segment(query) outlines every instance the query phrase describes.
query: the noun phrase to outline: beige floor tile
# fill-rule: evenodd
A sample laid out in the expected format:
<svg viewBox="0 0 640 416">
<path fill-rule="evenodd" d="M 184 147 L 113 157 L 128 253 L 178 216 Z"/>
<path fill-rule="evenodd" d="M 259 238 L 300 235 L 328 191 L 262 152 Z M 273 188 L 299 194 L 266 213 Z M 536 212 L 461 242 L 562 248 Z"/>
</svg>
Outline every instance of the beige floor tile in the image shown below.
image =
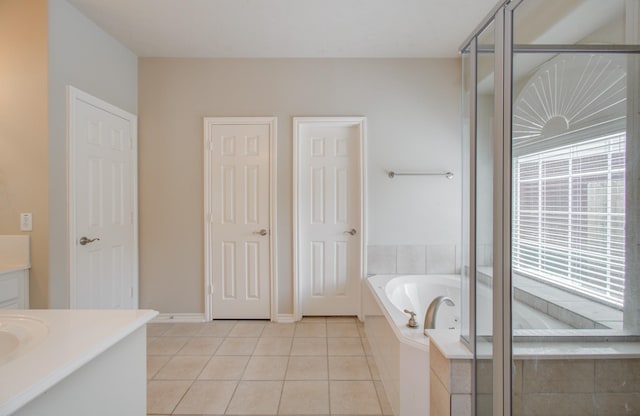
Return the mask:
<svg viewBox="0 0 640 416">
<path fill-rule="evenodd" d="M 316 323 L 326 323 L 326 317 L 322 316 L 304 316 L 299 322 L 296 322 L 299 324 Z"/>
<path fill-rule="evenodd" d="M 208 356 L 174 356 L 168 361 L 160 371 L 155 375 L 154 379 L 159 380 L 195 380 L 206 365 L 209 358 Z"/>
<path fill-rule="evenodd" d="M 238 385 L 226 413 L 234 415 L 273 415 L 277 414 L 278 407 L 282 390 L 282 381 L 241 381 Z"/>
<path fill-rule="evenodd" d="M 195 323 L 176 323 L 171 325 L 171 327 L 161 336 L 178 336 L 182 337 L 189 336 L 193 336 L 197 334 L 201 329 L 202 325 Z"/>
<path fill-rule="evenodd" d="M 373 352 L 367 338 L 363 338 L 361 339 L 365 355 L 369 356 L 373 356 Z"/>
<path fill-rule="evenodd" d="M 374 357 L 370 356 L 366 357 L 371 374 L 373 380 L 381 380 L 378 368 L 376 363 Z"/>
<path fill-rule="evenodd" d="M 393 410 L 387 396 L 383 385 L 381 381 L 375 381 L 374 384 L 378 397 L 381 409 L 383 415 L 388 416 L 393 416 Z"/>
<path fill-rule="evenodd" d="M 378 376 L 372 360 L 369 343 L 365 338 L 353 337 L 353 325 L 362 337 L 365 329 L 361 322 L 351 317 L 308 317 L 296 324 L 278 324 L 261 321 L 217 321 L 198 324 L 150 324 L 148 340 L 148 373 L 153 379 L 148 381 L 149 414 L 180 414 L 209 415 L 220 414 L 225 399 L 228 403 L 227 415 L 254 414 L 276 414 L 282 392 L 281 414 L 312 414 L 328 416 L 329 411 L 324 404 L 323 394 L 330 390 L 332 414 L 347 415 L 380 414 L 380 408 L 386 415 L 390 412 L 383 386 L 378 380 L 372 386 L 379 402 L 367 405 L 366 401 L 370 394 L 371 379 Z M 187 377 L 198 369 L 197 363 L 180 363 L 179 358 L 209 359 L 190 390 L 191 380 L 158 380 L 157 376 L 169 377 L 174 370 L 178 377 Z M 229 386 L 235 386 L 248 369 L 247 378 L 275 377 L 279 380 L 242 380 L 238 395 L 234 393 L 229 402 Z M 242 336 L 226 338 L 238 324 L 242 324 L 233 335 L 255 335 L 262 326 L 261 336 Z M 331 388 L 327 387 L 327 377 L 332 374 Z M 300 399 L 304 403 L 302 408 L 295 403 Z M 196 337 L 179 335 L 195 333 Z M 331 335 L 352 335 L 345 337 L 335 337 Z M 275 360 L 281 364 L 268 363 Z M 360 376 L 368 381 L 359 381 Z M 282 378 L 286 379 L 283 389 Z M 170 330 L 170 335 L 162 336 Z"/>
<path fill-rule="evenodd" d="M 327 356 L 327 338 L 294 338 L 292 343 L 291 356 Z"/>
<path fill-rule="evenodd" d="M 328 355 L 345 356 L 364 356 L 364 350 L 360 338 L 328 338 Z"/>
<path fill-rule="evenodd" d="M 198 378 L 201 380 L 240 380 L 249 360 L 250 356 L 213 356 L 204 368 Z"/>
<path fill-rule="evenodd" d="M 326 319 L 327 323 L 355 323 L 358 319 L 354 316 L 327 316 Z"/>
<path fill-rule="evenodd" d="M 283 415 L 317 415 L 329 413 L 329 394 L 327 381 L 285 381 L 283 388 L 281 400 L 278 414 Z"/>
<path fill-rule="evenodd" d="M 288 380 L 328 380 L 328 362 L 326 357 L 322 356 L 290 356 L 285 379 Z"/>
<path fill-rule="evenodd" d="M 236 324 L 235 320 L 231 322 L 224 321 L 220 322 L 211 322 L 203 324 L 200 330 L 197 335 L 200 336 L 223 337 L 226 337 L 231 331 Z"/>
<path fill-rule="evenodd" d="M 381 411 L 373 381 L 330 381 L 330 410 L 332 415 L 380 415 Z"/>
<path fill-rule="evenodd" d="M 360 335 L 361 338 L 366 338 L 366 333 L 364 327 L 358 326 L 358 331 Z"/>
<path fill-rule="evenodd" d="M 152 380 L 147 383 L 147 413 L 152 414 L 171 414 L 177 404 L 191 384 L 191 381 L 160 381 Z"/>
<path fill-rule="evenodd" d="M 155 356 L 147 356 L 147 379 L 151 379 L 166 363 L 170 360 L 171 356 L 162 356 L 159 355 Z"/>
<path fill-rule="evenodd" d="M 161 337 L 157 339 L 147 347 L 147 354 L 152 355 L 171 355 L 175 354 L 188 342 L 189 338 L 187 337 Z"/>
<path fill-rule="evenodd" d="M 188 390 L 176 408 L 173 414 L 194 414 L 223 415 L 227 407 L 236 388 L 237 382 L 233 381 L 196 381 Z"/>
<path fill-rule="evenodd" d="M 326 337 L 326 324 L 322 323 L 318 324 L 319 323 L 310 323 L 308 324 L 302 324 L 296 325 L 294 337 Z"/>
<path fill-rule="evenodd" d="M 293 337 L 295 330 L 296 324 L 292 323 L 285 324 L 273 323 L 267 323 L 262 333 L 261 337 Z"/>
<path fill-rule="evenodd" d="M 263 356 L 270 355 L 280 356 L 289 355 L 291 351 L 292 342 L 293 338 L 287 337 L 277 338 L 263 337 L 259 339 L 254 352 L 253 355 Z"/>
<path fill-rule="evenodd" d="M 224 340 L 224 338 L 218 337 L 192 337 L 178 353 L 180 355 L 213 355 L 217 349 L 222 343 Z"/>
<path fill-rule="evenodd" d="M 266 325 L 265 323 L 261 322 L 238 322 L 227 336 L 232 337 L 260 337 Z"/>
<path fill-rule="evenodd" d="M 253 356 L 249 361 L 249 362 L 242 377 L 243 380 L 283 380 L 285 375 L 286 370 L 289 357 L 269 357 Z"/>
<path fill-rule="evenodd" d="M 353 357 L 333 356 L 329 356 L 329 376 L 330 380 L 371 380 L 371 376 L 367 361 L 365 357 Z"/>
<path fill-rule="evenodd" d="M 218 355 L 251 355 L 254 350 L 258 340 L 258 338 L 240 338 L 226 338 L 223 342 L 218 348 L 215 354 Z"/>
<path fill-rule="evenodd" d="M 163 335 L 171 326 L 171 324 L 161 323 L 150 323 L 146 325 L 147 333 L 147 337 L 157 337 Z"/>
<path fill-rule="evenodd" d="M 327 322 L 327 337 L 353 337 L 358 338 L 360 337 L 357 326 L 353 323 L 339 323 Z"/>
</svg>

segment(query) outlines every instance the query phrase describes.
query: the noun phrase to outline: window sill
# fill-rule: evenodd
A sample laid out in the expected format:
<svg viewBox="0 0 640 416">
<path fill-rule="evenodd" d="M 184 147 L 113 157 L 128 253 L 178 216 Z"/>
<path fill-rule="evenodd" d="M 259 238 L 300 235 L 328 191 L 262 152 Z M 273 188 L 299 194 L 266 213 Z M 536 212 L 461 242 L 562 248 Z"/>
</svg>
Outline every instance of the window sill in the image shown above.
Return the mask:
<svg viewBox="0 0 640 416">
<path fill-rule="evenodd" d="M 513 278 L 514 298 L 520 302 L 577 329 L 612 329 L 618 331 L 623 330 L 623 312 L 613 308 L 539 281 L 514 273 Z M 482 284 L 491 286 L 492 272 L 491 267 L 479 267 L 477 279 Z"/>
</svg>

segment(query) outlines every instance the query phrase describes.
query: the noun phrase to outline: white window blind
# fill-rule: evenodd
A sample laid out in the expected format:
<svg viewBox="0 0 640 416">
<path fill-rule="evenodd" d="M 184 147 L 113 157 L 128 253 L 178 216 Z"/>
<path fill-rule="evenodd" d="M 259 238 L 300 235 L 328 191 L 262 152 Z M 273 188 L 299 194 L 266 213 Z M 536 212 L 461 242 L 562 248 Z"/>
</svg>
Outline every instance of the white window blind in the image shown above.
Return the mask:
<svg viewBox="0 0 640 416">
<path fill-rule="evenodd" d="M 527 276 L 543 280 L 619 308 L 623 306 L 625 267 L 625 134 L 621 133 L 567 146 L 518 157 L 514 159 L 513 256 L 513 270 Z"/>
</svg>

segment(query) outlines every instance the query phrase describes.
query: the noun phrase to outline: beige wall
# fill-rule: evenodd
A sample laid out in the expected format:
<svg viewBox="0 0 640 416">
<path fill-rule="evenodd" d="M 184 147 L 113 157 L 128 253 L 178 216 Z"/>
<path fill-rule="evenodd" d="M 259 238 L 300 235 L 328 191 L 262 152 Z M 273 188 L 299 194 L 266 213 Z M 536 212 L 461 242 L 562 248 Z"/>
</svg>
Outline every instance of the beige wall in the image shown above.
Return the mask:
<svg viewBox="0 0 640 416">
<path fill-rule="evenodd" d="M 29 232 L 31 239 L 30 301 L 33 308 L 47 307 L 48 295 L 48 189 L 47 184 L 48 168 L 47 89 L 47 0 L 0 0 L 0 234 L 24 234 L 19 228 L 19 213 L 30 211 L 33 215 L 33 231 Z"/>
<path fill-rule="evenodd" d="M 203 313 L 203 116 L 278 116 L 278 254 L 279 314 L 292 313 L 291 290 L 291 205 L 292 138 L 291 125 L 293 116 L 366 116 L 368 120 L 368 180 L 369 244 L 461 244 L 460 174 L 451 181 L 442 178 L 398 178 L 392 181 L 386 175 L 386 169 L 427 169 L 460 172 L 460 63 L 457 59 L 139 59 L 139 162 L 141 307 L 153 308 L 166 313 Z"/>
</svg>

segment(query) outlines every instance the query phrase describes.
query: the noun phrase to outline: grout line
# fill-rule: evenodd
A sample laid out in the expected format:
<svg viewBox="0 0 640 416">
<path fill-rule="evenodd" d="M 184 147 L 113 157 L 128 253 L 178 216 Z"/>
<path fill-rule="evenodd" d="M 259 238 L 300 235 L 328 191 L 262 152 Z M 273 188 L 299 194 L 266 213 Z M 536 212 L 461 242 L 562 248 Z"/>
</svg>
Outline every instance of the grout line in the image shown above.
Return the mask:
<svg viewBox="0 0 640 416">
<path fill-rule="evenodd" d="M 276 415 L 278 415 L 280 414 L 280 410 L 282 403 L 282 396 L 283 398 L 285 380 L 283 379 L 281 382 L 281 387 L 280 396 L 278 400 L 278 404 L 276 410 Z M 285 371 L 285 377 L 286 375 L 286 369 Z M 287 366 L 288 368 L 288 364 L 287 362 Z"/>
<path fill-rule="evenodd" d="M 180 398 L 176 403 L 172 409 L 170 413 L 170 414 L 174 414 L 174 413 L 179 405 L 185 397 L 195 382 L 195 380 L 192 380 L 191 382 Z"/>
<path fill-rule="evenodd" d="M 157 370 L 156 371 L 151 378 L 150 377 L 147 381 L 155 380 L 155 378 L 160 372 L 169 362 L 171 360 L 171 356 L 169 356 L 169 359 Z M 147 360 L 149 356 L 147 354 Z M 160 357 L 164 357 L 166 356 L 162 356 Z"/>
<path fill-rule="evenodd" d="M 329 415 L 333 415 L 331 408 L 331 381 L 329 371 L 328 355 L 327 357 L 327 387 L 328 407 L 328 411 Z"/>
<path fill-rule="evenodd" d="M 246 363 L 242 371 L 239 376 L 239 380 L 232 380 L 236 383 L 234 389 L 228 401 L 223 413 L 224 414 L 226 415 L 238 389 L 240 383 L 248 365 L 251 356 L 249 356 L 249 358 Z M 220 345 L 222 345 L 228 338 L 228 336 L 236 325 L 234 325 L 232 329 L 228 332 L 223 341 Z M 216 351 L 217 353 L 217 348 Z"/>
</svg>

